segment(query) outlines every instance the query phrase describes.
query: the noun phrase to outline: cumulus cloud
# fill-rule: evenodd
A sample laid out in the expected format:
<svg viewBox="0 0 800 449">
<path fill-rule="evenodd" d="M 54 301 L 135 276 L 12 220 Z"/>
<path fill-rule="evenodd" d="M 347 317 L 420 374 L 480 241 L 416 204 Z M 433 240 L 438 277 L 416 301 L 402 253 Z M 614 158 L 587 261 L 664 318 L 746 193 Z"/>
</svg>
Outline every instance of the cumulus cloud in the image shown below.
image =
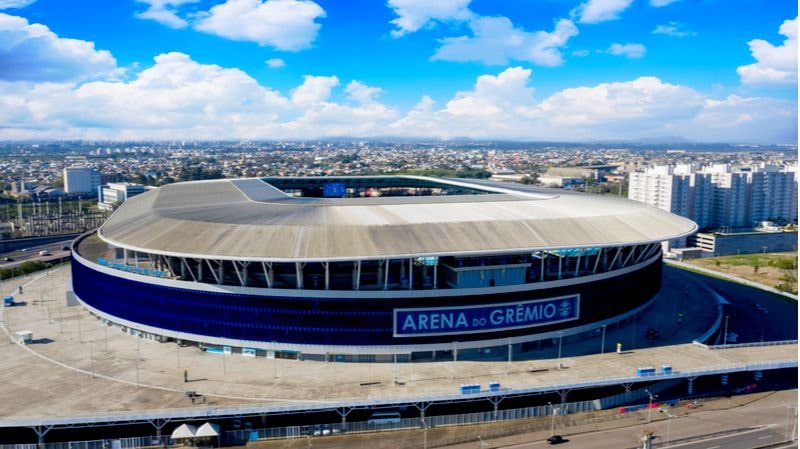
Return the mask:
<svg viewBox="0 0 800 449">
<path fill-rule="evenodd" d="M 470 21 L 471 36 L 450 37 L 440 40 L 441 44 L 431 59 L 463 62 L 468 61 L 477 61 L 492 65 L 506 64 L 510 60 L 526 61 L 545 66 L 557 66 L 564 63 L 559 49 L 565 46 L 570 38 L 578 34 L 578 30 L 572 21 L 563 18 L 557 22 L 552 32 L 539 31 L 530 32 L 514 27 L 511 21 L 504 17 L 481 17 Z"/>
<path fill-rule="evenodd" d="M 776 46 L 762 39 L 755 39 L 748 42 L 751 54 L 757 62 L 753 64 L 738 67 L 737 72 L 742 83 L 746 85 L 769 84 L 796 84 L 798 75 L 797 68 L 798 63 L 797 56 L 798 49 L 797 44 L 798 22 L 796 18 L 783 22 L 779 29 L 779 33 L 786 37 L 782 45 Z"/>
<path fill-rule="evenodd" d="M 471 0 L 439 0 L 435 1 L 425 0 L 389 0 L 388 5 L 398 17 L 390 21 L 397 28 L 391 32 L 392 36 L 397 37 L 414 32 L 436 21 L 462 21 L 470 19 L 473 15 L 468 7 Z"/>
<path fill-rule="evenodd" d="M 27 6 L 36 2 L 36 0 L 0 0 L 0 9 L 16 9 L 23 8 Z"/>
<path fill-rule="evenodd" d="M 185 4 L 197 2 L 199 0 L 135 0 L 139 3 L 143 3 L 148 6 L 144 11 L 135 13 L 137 18 L 153 20 L 169 27 L 177 29 L 186 27 L 189 23 L 183 18 L 178 16 L 178 8 Z"/>
<path fill-rule="evenodd" d="M 434 110 L 432 100 L 425 98 L 403 117 L 389 126 L 398 134 L 431 137 L 513 138 L 539 140 L 583 140 L 616 139 L 629 140 L 641 138 L 671 136 L 704 141 L 768 141 L 793 142 L 797 137 L 796 106 L 787 101 L 759 98 L 713 100 L 685 86 L 667 83 L 655 77 L 642 77 L 628 81 L 565 89 L 537 102 L 530 84 L 531 71 L 517 67 L 508 69 L 495 76 L 488 75 L 480 76 L 472 90 L 459 92 L 441 109 Z M 759 111 L 747 116 L 747 110 Z"/>
<path fill-rule="evenodd" d="M 581 4 L 571 11 L 571 15 L 578 18 L 578 22 L 590 24 L 618 19 L 621 13 L 627 9 L 632 4 L 633 0 L 589 0 Z"/>
<path fill-rule="evenodd" d="M 263 46 L 271 46 L 283 51 L 297 51 L 310 47 L 316 36 L 320 26 L 316 19 L 325 17 L 326 13 L 317 3 L 307 0 L 227 0 L 226 2 L 213 7 L 206 13 L 202 14 L 194 25 L 197 30 L 233 40 L 256 42 Z"/>
<path fill-rule="evenodd" d="M 623 56 L 630 59 L 634 59 L 643 57 L 646 52 L 646 48 L 643 44 L 635 43 L 621 44 L 617 43 L 613 43 L 607 50 L 608 53 L 617 56 Z"/>
<path fill-rule="evenodd" d="M 339 85 L 339 79 L 335 76 L 314 76 L 306 75 L 303 84 L 295 88 L 291 92 L 291 102 L 296 105 L 305 107 L 321 103 L 327 100 L 330 96 L 333 88 Z"/>
<path fill-rule="evenodd" d="M 345 92 L 350 99 L 362 105 L 367 105 L 376 103 L 376 97 L 380 95 L 383 91 L 381 88 L 369 86 L 359 81 L 354 80 L 345 87 Z"/>
<path fill-rule="evenodd" d="M 661 34 L 670 36 L 675 37 L 681 37 L 692 36 L 696 35 L 696 32 L 692 31 L 685 30 L 683 24 L 676 22 L 669 22 L 666 24 L 661 24 L 657 25 L 655 29 L 650 33 L 655 34 Z"/>
<path fill-rule="evenodd" d="M 280 58 L 273 58 L 266 60 L 265 63 L 268 67 L 273 68 L 281 68 L 286 66 L 286 64 L 284 60 Z"/>
<path fill-rule="evenodd" d="M 797 106 L 791 101 L 752 97 L 711 98 L 685 86 L 668 83 L 656 77 L 641 77 L 632 80 L 563 89 L 536 100 L 531 69 L 515 67 L 477 77 L 472 87 L 453 94 L 439 104 L 424 94 L 412 109 L 402 113 L 380 101 L 381 88 L 354 79 L 342 84 L 337 76 L 304 76 L 302 83 L 285 94 L 260 84 L 242 70 L 198 63 L 182 52 L 157 55 L 154 64 L 124 80 L 48 83 L 0 81 L 0 139 L 82 138 L 87 139 L 223 139 L 314 138 L 340 136 L 368 137 L 392 135 L 412 137 L 462 137 L 568 141 L 673 136 L 703 141 L 796 142 L 797 130 Z"/>
<path fill-rule="evenodd" d="M 688 129 L 683 130 L 683 134 L 691 138 L 700 138 L 707 140 L 749 142 L 763 140 L 778 142 L 797 142 L 797 104 L 788 100 L 760 97 L 752 97 L 746 98 L 735 95 L 731 95 L 722 100 L 706 99 L 702 111 L 692 120 Z"/>
<path fill-rule="evenodd" d="M 474 117 L 479 118 L 496 117 L 513 114 L 515 107 L 520 104 L 525 104 L 533 101 L 533 89 L 527 85 L 532 70 L 519 67 L 513 67 L 501 72 L 498 76 L 486 75 L 479 76 L 476 82 L 474 90 L 458 92 L 453 99 L 448 102 L 444 110 L 447 114 L 457 117 Z"/>
<path fill-rule="evenodd" d="M 117 70 L 115 58 L 107 50 L 96 50 L 93 42 L 75 39 L 61 38 L 44 25 L 29 22 L 24 18 L 0 13 L 0 80 L 15 81 L 25 80 L 36 81 L 69 81 L 82 80 L 103 75 L 108 75 Z"/>
</svg>

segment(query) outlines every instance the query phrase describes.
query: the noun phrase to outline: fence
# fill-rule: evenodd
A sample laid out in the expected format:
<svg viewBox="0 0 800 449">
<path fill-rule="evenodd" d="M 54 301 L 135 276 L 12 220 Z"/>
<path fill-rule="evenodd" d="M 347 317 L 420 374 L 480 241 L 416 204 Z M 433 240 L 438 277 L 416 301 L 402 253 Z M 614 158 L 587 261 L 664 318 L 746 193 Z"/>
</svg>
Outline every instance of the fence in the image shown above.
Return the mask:
<svg viewBox="0 0 800 449">
<path fill-rule="evenodd" d="M 772 341 L 754 342 L 746 343 L 728 344 L 706 345 L 700 344 L 697 342 L 692 342 L 697 345 L 702 346 L 706 349 L 712 350 L 721 349 L 741 348 L 746 347 L 774 346 L 781 345 L 788 345 L 797 344 L 799 340 L 780 340 L 778 341 Z"/>
<path fill-rule="evenodd" d="M 467 425 L 481 424 L 500 421 L 519 420 L 538 417 L 595 411 L 595 401 L 582 401 L 577 402 L 553 405 L 546 405 L 523 408 L 462 414 L 406 418 L 401 419 L 396 422 L 377 425 L 368 421 L 337 423 L 244 430 L 226 431 L 224 440 L 230 444 L 242 444 L 248 441 L 271 439 L 277 439 L 298 438 L 308 436 L 320 436 L 345 432 L 350 433 L 363 433 Z"/>
<path fill-rule="evenodd" d="M 41 447 L 43 449 L 127 449 L 153 447 L 154 448 L 172 446 L 171 438 L 167 436 L 158 437 L 154 436 L 152 437 L 134 437 L 114 439 L 97 440 L 81 441 L 44 443 Z M 0 444 L 0 449 L 39 449 L 38 444 L 10 444 L 4 445 Z"/>
</svg>

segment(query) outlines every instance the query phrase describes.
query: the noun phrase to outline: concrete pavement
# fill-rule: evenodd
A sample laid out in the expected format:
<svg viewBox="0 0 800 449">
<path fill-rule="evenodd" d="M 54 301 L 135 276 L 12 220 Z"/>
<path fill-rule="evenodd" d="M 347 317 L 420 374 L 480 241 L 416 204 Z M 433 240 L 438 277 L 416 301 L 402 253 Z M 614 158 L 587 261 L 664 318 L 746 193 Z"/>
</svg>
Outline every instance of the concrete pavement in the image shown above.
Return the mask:
<svg viewBox="0 0 800 449">
<path fill-rule="evenodd" d="M 12 332 L 27 329 L 34 331 L 35 344 L 21 346 L 5 338 L 0 340 L 0 354 L 5 364 L 0 373 L 0 419 L 27 416 L 64 416 L 164 409 L 208 407 L 238 404 L 320 404 L 350 400 L 412 398 L 457 394 L 460 384 L 499 381 L 503 388 L 518 389 L 632 376 L 637 367 L 670 364 L 674 370 L 683 371 L 764 361 L 797 360 L 797 345 L 741 348 L 710 351 L 691 344 L 666 344 L 639 339 L 641 343 L 654 345 L 620 354 L 612 353 L 598 354 L 600 338 L 574 342 L 574 350 L 566 341 L 561 361 L 557 359 L 551 348 L 542 349 L 542 358 L 511 362 L 443 362 L 400 364 L 306 362 L 291 360 L 271 360 L 203 353 L 194 347 L 181 348 L 172 343 L 164 344 L 135 337 L 104 325 L 81 307 L 65 307 L 65 286 L 69 278 L 68 267 L 29 277 L 23 294 L 16 297 L 28 305 L 2 309 L 3 324 Z M 644 334 L 643 322 L 662 320 L 659 326 L 688 334 L 701 330 L 704 325 L 676 326 L 670 311 L 698 309 L 699 316 L 703 316 L 702 304 L 686 297 L 661 306 L 666 313 L 644 312 L 638 324 L 634 321 L 608 332 L 607 343 L 615 341 L 614 331 L 621 338 Z M 193 406 L 184 394 L 189 389 L 207 395 L 208 403 Z M 3 292 L 9 292 L 24 281 L 18 279 L 0 285 Z M 191 382 L 183 382 L 186 369 Z M 395 377 L 403 384 L 394 384 Z"/>
</svg>

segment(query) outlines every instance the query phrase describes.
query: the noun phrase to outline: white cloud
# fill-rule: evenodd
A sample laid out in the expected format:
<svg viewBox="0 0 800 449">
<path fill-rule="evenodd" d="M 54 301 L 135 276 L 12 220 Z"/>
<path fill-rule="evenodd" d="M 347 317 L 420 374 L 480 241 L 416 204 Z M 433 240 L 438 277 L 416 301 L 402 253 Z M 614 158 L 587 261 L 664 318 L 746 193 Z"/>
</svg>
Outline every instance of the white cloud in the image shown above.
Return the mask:
<svg viewBox="0 0 800 449">
<path fill-rule="evenodd" d="M 565 46 L 570 38 L 578 34 L 578 30 L 571 20 L 562 19 L 557 22 L 552 32 L 539 31 L 529 32 L 514 27 L 510 20 L 504 17 L 480 17 L 469 22 L 473 35 L 447 38 L 441 40 L 441 46 L 430 59 L 453 61 L 478 61 L 488 64 L 500 65 L 505 64 L 510 60 L 526 61 L 545 66 L 557 66 L 563 63 L 560 49 Z"/>
<path fill-rule="evenodd" d="M 592 53 L 588 50 L 586 49 L 582 49 L 580 50 L 576 50 L 572 52 L 572 56 L 581 57 L 585 57 L 590 55 Z"/>
<path fill-rule="evenodd" d="M 481 117 L 506 114 L 512 112 L 515 106 L 520 103 L 533 102 L 533 89 L 527 86 L 532 70 L 519 67 L 513 67 L 501 72 L 498 76 L 486 75 L 479 76 L 476 82 L 474 90 L 470 91 L 458 92 L 452 100 L 447 103 L 445 111 L 454 116 L 464 116 Z"/>
<path fill-rule="evenodd" d="M 325 17 L 325 11 L 315 2 L 308 0 L 240 0 L 227 0 L 226 2 L 213 7 L 206 13 L 202 14 L 194 25 L 195 29 L 229 39 L 243 41 L 255 42 L 263 46 L 272 46 L 283 51 L 297 51 L 310 47 L 321 25 L 314 20 Z"/>
<path fill-rule="evenodd" d="M 414 32 L 436 21 L 462 21 L 469 20 L 473 15 L 468 7 L 471 0 L 389 0 L 388 5 L 398 17 L 390 22 L 397 27 L 390 33 L 395 37 Z"/>
<path fill-rule="evenodd" d="M 530 84 L 531 71 L 519 68 L 510 68 L 496 76 L 486 75 L 479 77 L 473 90 L 458 92 L 442 109 L 434 110 L 432 100 L 425 98 L 403 117 L 389 126 L 395 133 L 408 136 L 440 137 L 505 138 L 564 141 L 617 139 L 626 140 L 654 137 L 686 138 L 701 141 L 793 142 L 797 137 L 797 107 L 788 101 L 759 98 L 713 100 L 685 86 L 666 83 L 655 77 L 642 77 L 629 81 L 563 89 L 536 103 Z"/>
<path fill-rule="evenodd" d="M 797 58 L 798 52 L 797 41 L 798 25 L 797 18 L 784 21 L 778 32 L 786 38 L 781 46 L 776 46 L 762 39 L 755 39 L 748 42 L 751 53 L 757 62 L 753 64 L 738 67 L 737 72 L 742 83 L 746 85 L 769 84 L 796 84 L 798 75 L 797 68 L 798 62 Z"/>
<path fill-rule="evenodd" d="M 273 68 L 281 68 L 286 66 L 286 64 L 284 60 L 280 58 L 273 58 L 266 60 L 265 63 L 268 67 Z"/>
<path fill-rule="evenodd" d="M 671 4 L 681 0 L 650 0 L 650 5 L 654 7 L 663 7 Z"/>
<path fill-rule="evenodd" d="M 655 34 L 662 34 L 674 37 L 681 37 L 692 36 L 696 35 L 696 32 L 692 31 L 685 30 L 683 24 L 676 22 L 669 22 L 666 24 L 661 24 L 657 25 L 655 29 L 650 33 Z"/>
<path fill-rule="evenodd" d="M 384 91 L 381 88 L 368 86 L 358 81 L 354 80 L 345 87 L 345 92 L 351 100 L 363 105 L 368 105 L 376 103 L 376 97 Z"/>
<path fill-rule="evenodd" d="M 618 56 L 624 56 L 630 59 L 634 59 L 643 57 L 646 52 L 646 48 L 643 44 L 635 43 L 621 44 L 617 43 L 613 43 L 607 50 L 607 52 L 613 55 Z"/>
<path fill-rule="evenodd" d="M 109 75 L 117 70 L 115 58 L 107 50 L 96 50 L 93 42 L 75 39 L 61 38 L 44 25 L 34 23 L 30 24 L 25 18 L 0 13 L 0 80 L 15 81 L 23 80 L 40 81 L 65 81 L 82 80 L 103 75 Z"/>
<path fill-rule="evenodd" d="M 0 0 L 0 9 L 16 9 L 23 8 L 27 6 L 36 2 L 36 0 Z"/>
<path fill-rule="evenodd" d="M 185 4 L 196 2 L 200 0 L 136 0 L 137 2 L 146 4 L 147 8 L 143 11 L 135 14 L 138 18 L 153 20 L 169 27 L 177 29 L 186 27 L 188 23 L 185 19 L 178 16 L 177 12 L 179 7 Z"/>
<path fill-rule="evenodd" d="M 744 98 L 736 95 L 732 95 L 722 100 L 706 99 L 703 109 L 692 121 L 684 133 L 687 137 L 702 138 L 706 140 L 748 142 L 763 140 L 778 142 L 797 142 L 797 103 L 780 99 L 758 97 Z"/>
<path fill-rule="evenodd" d="M 571 11 L 571 15 L 578 18 L 579 23 L 598 23 L 606 21 L 618 19 L 620 14 L 632 4 L 633 0 L 589 0 L 581 4 Z"/>
<path fill-rule="evenodd" d="M 308 75 L 304 77 L 304 83 L 291 91 L 291 99 L 292 103 L 298 106 L 305 107 L 321 103 L 327 100 L 330 96 L 333 88 L 339 85 L 339 79 L 335 76 L 312 76 Z"/>
<path fill-rule="evenodd" d="M 786 142 L 797 141 L 797 105 L 791 101 L 752 97 L 712 98 L 685 86 L 667 83 L 656 77 L 641 77 L 633 80 L 564 89 L 538 101 L 534 96 L 531 69 L 513 66 L 498 73 L 479 76 L 471 88 L 457 92 L 439 105 L 424 94 L 414 107 L 402 114 L 378 99 L 383 90 L 356 80 L 341 84 L 337 76 L 308 76 L 286 95 L 261 84 L 241 70 L 199 63 L 182 53 L 168 53 L 157 56 L 153 65 L 133 75 L 131 79 L 74 83 L 0 82 L 0 139 L 225 139 L 314 138 L 340 136 L 367 137 L 393 135 L 411 137 L 458 137 L 572 141 L 579 140 L 624 139 L 673 136 L 705 141 Z"/>
</svg>

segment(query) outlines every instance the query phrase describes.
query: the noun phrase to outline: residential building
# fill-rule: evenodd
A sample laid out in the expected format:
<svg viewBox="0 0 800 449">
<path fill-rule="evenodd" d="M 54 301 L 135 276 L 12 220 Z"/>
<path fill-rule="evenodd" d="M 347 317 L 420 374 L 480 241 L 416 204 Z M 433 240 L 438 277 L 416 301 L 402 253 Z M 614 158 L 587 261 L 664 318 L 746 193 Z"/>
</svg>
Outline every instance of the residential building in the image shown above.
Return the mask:
<svg viewBox="0 0 800 449">
<path fill-rule="evenodd" d="M 97 193 L 101 180 L 101 176 L 99 172 L 92 167 L 66 167 L 63 172 L 64 186 L 65 193 L 71 194 L 92 193 Z"/>
<path fill-rule="evenodd" d="M 98 196 L 98 207 L 102 210 L 113 210 L 124 202 L 129 198 L 145 192 L 146 190 L 145 186 L 140 184 L 128 183 L 110 183 L 101 187 Z"/>
</svg>

